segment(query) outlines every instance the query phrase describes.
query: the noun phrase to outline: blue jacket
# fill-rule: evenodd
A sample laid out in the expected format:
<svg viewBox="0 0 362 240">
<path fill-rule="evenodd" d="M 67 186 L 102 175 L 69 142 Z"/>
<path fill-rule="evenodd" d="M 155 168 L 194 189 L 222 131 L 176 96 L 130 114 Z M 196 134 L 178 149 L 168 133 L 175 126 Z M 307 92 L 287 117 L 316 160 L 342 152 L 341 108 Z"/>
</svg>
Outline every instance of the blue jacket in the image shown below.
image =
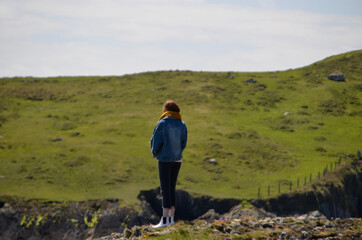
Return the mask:
<svg viewBox="0 0 362 240">
<path fill-rule="evenodd" d="M 182 160 L 182 152 L 186 146 L 187 138 L 187 130 L 186 126 L 184 122 L 179 120 L 172 117 L 165 117 L 159 121 L 153 132 L 150 143 L 151 143 L 151 149 L 152 155 L 160 161 L 165 162 L 172 162 Z"/>
</svg>

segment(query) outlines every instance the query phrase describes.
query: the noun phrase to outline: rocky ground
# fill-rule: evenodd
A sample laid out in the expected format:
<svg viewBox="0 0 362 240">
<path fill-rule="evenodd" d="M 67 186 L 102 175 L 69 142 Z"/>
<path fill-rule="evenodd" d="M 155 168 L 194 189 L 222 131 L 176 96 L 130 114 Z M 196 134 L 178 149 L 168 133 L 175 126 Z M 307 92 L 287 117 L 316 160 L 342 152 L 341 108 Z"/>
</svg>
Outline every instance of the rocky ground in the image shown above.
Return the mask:
<svg viewBox="0 0 362 240">
<path fill-rule="evenodd" d="M 227 213 L 221 214 L 211 209 L 195 220 L 189 221 L 177 221 L 176 225 L 160 229 L 152 229 L 150 223 L 156 224 L 159 218 L 155 216 L 147 204 L 143 210 L 137 210 L 117 206 L 112 208 L 110 204 L 117 204 L 111 201 L 92 201 L 85 203 L 77 203 L 64 205 L 59 203 L 49 203 L 44 206 L 35 201 L 26 202 L 16 201 L 17 205 L 6 203 L 0 208 L 0 239 L 90 239 L 106 240 L 121 239 L 255 239 L 362 239 L 362 221 L 360 217 L 352 218 L 328 218 L 316 211 L 303 215 L 294 215 L 286 217 L 280 217 L 275 214 L 254 206 L 241 204 L 234 207 Z M 28 210 L 23 207 L 33 205 Z"/>
<path fill-rule="evenodd" d="M 222 239 L 362 239 L 362 222 L 361 218 L 329 219 L 317 212 L 311 214 L 295 217 L 268 217 L 261 219 L 257 219 L 253 217 L 247 217 L 235 219 L 226 219 L 222 218 L 213 221 L 199 220 L 188 222 L 179 221 L 175 225 L 161 229 L 152 229 L 151 226 L 135 226 L 131 229 L 125 229 L 123 233 L 115 233 L 98 239 L 101 240 L 126 239 Z"/>
</svg>

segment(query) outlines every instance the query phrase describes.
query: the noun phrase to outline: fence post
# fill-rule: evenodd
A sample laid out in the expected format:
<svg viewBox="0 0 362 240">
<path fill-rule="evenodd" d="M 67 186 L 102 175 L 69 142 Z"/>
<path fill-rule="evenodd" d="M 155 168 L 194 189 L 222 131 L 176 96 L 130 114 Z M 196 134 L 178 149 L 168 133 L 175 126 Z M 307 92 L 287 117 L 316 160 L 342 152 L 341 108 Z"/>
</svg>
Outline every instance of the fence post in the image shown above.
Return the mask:
<svg viewBox="0 0 362 240">
<path fill-rule="evenodd" d="M 328 170 L 328 165 L 326 165 L 326 167 L 323 172 L 323 176 L 325 176 Z"/>
<path fill-rule="evenodd" d="M 260 187 L 259 185 L 258 192 L 258 199 L 260 199 Z"/>
<path fill-rule="evenodd" d="M 268 185 L 268 197 L 270 194 L 270 185 Z"/>
<path fill-rule="evenodd" d="M 278 189 L 278 194 L 280 194 L 280 182 L 279 180 Z"/>
<path fill-rule="evenodd" d="M 299 178 L 298 176 L 297 183 L 297 189 L 299 186 Z"/>
<path fill-rule="evenodd" d="M 308 177 L 305 177 L 304 180 L 304 186 L 306 186 L 306 178 Z"/>
<path fill-rule="evenodd" d="M 291 192 L 292 188 L 292 181 L 290 181 L 290 189 L 289 189 Z"/>
<path fill-rule="evenodd" d="M 320 172 L 318 172 L 318 180 L 320 180 Z"/>
<path fill-rule="evenodd" d="M 310 184 L 312 180 L 312 174 L 310 174 Z"/>
</svg>

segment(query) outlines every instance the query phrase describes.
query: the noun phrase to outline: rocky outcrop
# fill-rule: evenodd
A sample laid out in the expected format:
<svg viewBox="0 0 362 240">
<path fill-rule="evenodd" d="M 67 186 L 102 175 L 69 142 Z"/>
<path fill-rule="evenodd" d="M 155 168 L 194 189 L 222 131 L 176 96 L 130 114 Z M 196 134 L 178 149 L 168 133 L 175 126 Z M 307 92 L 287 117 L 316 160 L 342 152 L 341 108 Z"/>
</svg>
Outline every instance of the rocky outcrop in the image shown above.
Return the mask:
<svg viewBox="0 0 362 240">
<path fill-rule="evenodd" d="M 152 220 L 152 213 L 145 211 L 137 211 L 129 207 L 120 207 L 121 202 L 114 200 L 95 201 L 66 203 L 57 203 L 49 202 L 17 200 L 4 203 L 0 211 L 0 239 L 31 239 L 35 240 L 40 239 L 89 239 L 98 238 L 116 232 L 122 231 L 126 228 L 130 228 L 133 226 L 147 224 Z"/>
<path fill-rule="evenodd" d="M 276 213 L 279 216 L 283 216 L 297 214 L 304 214 L 310 211 L 318 210 L 324 214 L 328 218 L 337 217 L 341 218 L 356 217 L 362 217 L 362 173 L 358 171 L 357 166 L 351 165 L 347 165 L 335 172 L 329 173 L 330 176 L 327 176 L 325 182 L 316 182 L 306 189 L 302 189 L 296 192 L 286 193 L 274 198 L 253 201 L 254 205 L 261 207 L 270 212 Z"/>
<path fill-rule="evenodd" d="M 329 220 L 324 215 L 309 215 L 294 217 L 280 217 L 257 219 L 248 217 L 237 219 L 217 219 L 210 223 L 202 220 L 196 220 L 191 223 L 179 222 L 175 225 L 159 229 L 153 229 L 148 226 L 136 226 L 131 229 L 127 229 L 122 233 L 114 233 L 108 236 L 103 237 L 98 240 L 135 239 L 142 239 L 150 237 L 153 239 L 163 238 L 161 239 L 360 239 L 362 232 L 361 219 L 352 218 L 344 219 L 337 219 Z"/>
<path fill-rule="evenodd" d="M 207 196 L 196 196 L 181 190 L 177 190 L 176 220 L 189 222 L 197 220 L 197 224 L 191 227 L 197 229 L 200 225 L 207 231 L 218 231 L 217 239 L 225 234 L 226 238 L 239 231 L 246 233 L 268 229 L 276 232 L 273 236 L 265 235 L 272 239 L 277 236 L 302 237 L 303 226 L 292 228 L 292 221 L 296 226 L 307 217 L 309 223 L 304 228 L 310 238 L 314 234 L 323 234 L 330 230 L 328 226 L 336 227 L 335 233 L 339 231 L 342 236 L 350 236 L 340 227 L 349 224 L 354 224 L 359 221 L 359 230 L 354 229 L 361 234 L 361 219 L 350 219 L 350 217 L 362 217 L 362 175 L 357 166 L 349 165 L 341 168 L 336 172 L 327 174 L 324 181 L 314 183 L 306 189 L 301 189 L 275 198 L 254 200 L 250 202 L 259 207 L 245 207 L 241 201 L 236 199 L 218 199 Z M 161 213 L 161 202 L 160 191 L 158 188 L 139 193 L 140 205 L 133 207 L 122 205 L 122 201 L 116 200 L 110 200 L 64 203 L 65 202 L 46 202 L 38 200 L 28 200 L 0 197 L 0 239 L 89 239 L 100 238 L 116 232 L 119 239 L 130 237 L 151 236 L 156 233 L 148 226 L 157 222 Z M 280 230 L 286 227 L 291 228 L 284 235 L 274 227 L 281 218 L 284 225 L 278 225 Z M 211 225 L 218 219 L 222 219 L 221 225 L 226 228 Z M 318 210 L 323 214 L 304 215 L 309 212 Z M 253 224 L 243 221 L 237 219 L 252 219 Z M 346 218 L 341 220 L 331 221 L 331 217 Z M 182 226 L 181 230 L 192 228 L 188 225 Z M 303 216 L 296 218 L 289 218 L 285 216 Z M 242 225 L 244 230 L 239 229 L 238 225 Z M 285 225 L 289 220 L 291 225 Z M 323 218 L 318 220 L 312 218 Z M 234 220 L 238 222 L 236 226 Z"/>
<path fill-rule="evenodd" d="M 147 191 L 142 191 L 139 196 L 141 204 L 135 208 L 127 206 L 121 207 L 122 202 L 117 200 L 109 200 L 65 203 L 61 202 L 46 202 L 38 200 L 31 200 L 4 198 L 0 202 L 0 239 L 90 239 L 97 238 L 108 235 L 114 232 L 122 232 L 126 229 L 138 226 L 157 222 L 162 211 L 161 206 L 160 190 L 158 188 Z M 176 219 L 189 220 L 193 220 L 206 213 L 209 209 L 213 209 L 219 214 L 223 214 L 229 211 L 231 208 L 240 203 L 240 200 L 232 199 L 215 199 L 208 196 L 194 196 L 184 191 L 178 190 L 176 194 L 177 202 L 176 208 L 183 210 L 176 212 Z"/>
<path fill-rule="evenodd" d="M 268 212 L 261 208 L 252 208 L 248 207 L 246 208 L 241 205 L 238 205 L 234 207 L 228 212 L 219 217 L 226 219 L 233 219 L 250 218 L 258 220 L 268 218 L 273 218 L 277 217 L 275 213 Z M 212 219 L 215 220 L 216 218 Z"/>
<path fill-rule="evenodd" d="M 242 200 L 234 199 L 221 199 L 213 198 L 209 196 L 194 196 L 187 192 L 182 190 L 176 190 L 176 209 L 179 209 L 183 211 L 176 211 L 175 216 L 176 219 L 187 220 L 193 220 L 203 215 L 212 208 L 217 214 L 223 214 L 228 212 L 233 207 L 239 204 Z M 141 191 L 138 197 L 143 203 L 144 208 L 150 208 L 157 214 L 162 214 L 162 204 L 161 199 L 160 188 L 151 190 L 145 191 Z"/>
</svg>

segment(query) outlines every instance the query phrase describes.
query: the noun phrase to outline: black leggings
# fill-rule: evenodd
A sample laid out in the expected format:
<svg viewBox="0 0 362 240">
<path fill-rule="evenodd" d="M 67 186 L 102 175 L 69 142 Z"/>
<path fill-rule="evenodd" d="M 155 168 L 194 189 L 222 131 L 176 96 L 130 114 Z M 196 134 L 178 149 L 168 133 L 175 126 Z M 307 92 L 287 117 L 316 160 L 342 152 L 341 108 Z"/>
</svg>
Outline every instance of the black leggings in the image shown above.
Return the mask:
<svg viewBox="0 0 362 240">
<path fill-rule="evenodd" d="M 162 207 L 165 208 L 170 208 L 175 205 L 176 198 L 175 193 L 176 184 L 179 171 L 181 166 L 181 162 L 164 162 L 158 161 L 159 173 L 160 182 L 163 199 L 162 202 Z"/>
</svg>

